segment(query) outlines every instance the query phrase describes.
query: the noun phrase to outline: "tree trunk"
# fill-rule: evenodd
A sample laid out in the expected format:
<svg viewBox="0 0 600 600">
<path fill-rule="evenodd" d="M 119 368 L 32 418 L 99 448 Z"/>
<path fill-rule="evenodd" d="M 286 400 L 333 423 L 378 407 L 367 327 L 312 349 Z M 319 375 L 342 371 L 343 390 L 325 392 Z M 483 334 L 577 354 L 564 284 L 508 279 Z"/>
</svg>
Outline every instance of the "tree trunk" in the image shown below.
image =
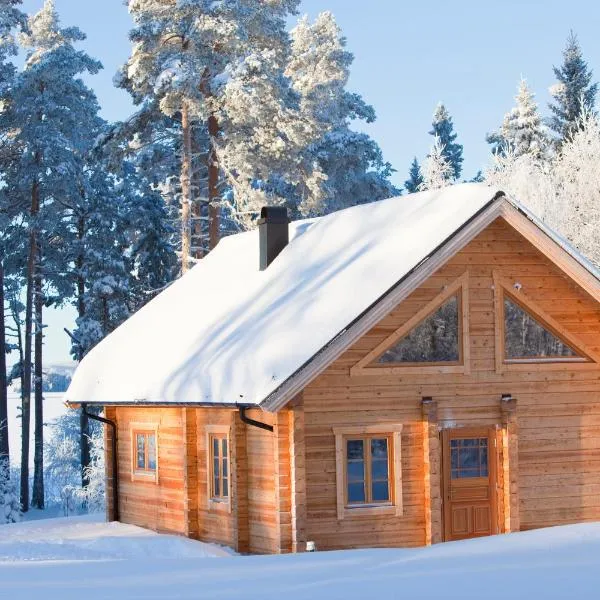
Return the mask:
<svg viewBox="0 0 600 600">
<path fill-rule="evenodd" d="M 41 247 L 38 241 L 37 252 L 37 265 L 34 280 L 34 304 L 35 322 L 34 347 L 34 399 L 35 411 L 34 434 L 34 474 L 31 504 L 34 508 L 44 509 L 44 476 L 43 435 L 43 308 L 44 300 L 43 296 L 42 253 Z"/>
<path fill-rule="evenodd" d="M 33 298 L 34 294 L 34 278 L 38 246 L 37 225 L 36 221 L 38 216 L 40 204 L 39 193 L 39 183 L 34 180 L 31 193 L 30 219 L 34 222 L 30 224 L 26 285 L 25 322 L 23 366 L 22 423 L 20 490 L 21 507 L 23 512 L 27 512 L 29 508 L 29 458 L 30 436 L 32 353 Z"/>
<path fill-rule="evenodd" d="M 83 272 L 85 261 L 83 245 L 85 234 L 85 220 L 84 216 L 79 216 L 77 228 L 77 237 L 79 244 L 79 251 L 76 260 L 76 273 L 77 305 L 78 317 L 81 318 L 85 316 L 85 278 Z M 87 487 L 89 483 L 89 477 L 86 476 L 86 471 L 90 464 L 89 423 L 89 421 L 83 409 L 80 409 L 80 454 L 82 487 Z M 77 356 L 80 361 L 83 357 L 83 348 L 78 349 Z"/>
<path fill-rule="evenodd" d="M 4 286 L 4 274 L 2 262 L 0 260 L 0 473 L 10 464 L 9 455 L 9 446 L 8 403 L 7 374 L 6 355 L 6 341 L 5 318 L 4 305 L 5 307 Z"/>
<path fill-rule="evenodd" d="M 215 115 L 211 115 L 208 120 L 208 129 L 210 141 L 210 150 L 208 154 L 208 193 L 209 215 L 209 247 L 211 251 L 217 245 L 220 235 L 220 220 L 219 201 L 220 199 L 218 186 L 219 182 L 219 173 L 218 160 L 216 150 L 216 140 L 219 130 L 218 120 Z"/>
<path fill-rule="evenodd" d="M 180 180 L 181 186 L 181 228 L 182 241 L 181 270 L 183 275 L 189 270 L 189 261 L 191 254 L 191 168 L 192 147 L 191 149 L 191 129 L 189 117 L 189 107 L 184 100 L 182 107 L 181 113 L 182 133 L 183 137 L 182 144 L 182 159 Z"/>
</svg>

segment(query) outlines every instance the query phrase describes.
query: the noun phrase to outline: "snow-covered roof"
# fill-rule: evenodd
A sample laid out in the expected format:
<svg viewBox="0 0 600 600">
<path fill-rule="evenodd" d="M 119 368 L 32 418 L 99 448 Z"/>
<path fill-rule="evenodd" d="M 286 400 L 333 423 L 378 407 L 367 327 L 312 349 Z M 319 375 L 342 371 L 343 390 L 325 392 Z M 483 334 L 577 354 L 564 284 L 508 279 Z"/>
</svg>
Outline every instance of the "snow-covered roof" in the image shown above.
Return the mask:
<svg viewBox="0 0 600 600">
<path fill-rule="evenodd" d="M 482 184 L 463 184 L 436 191 L 426 192 L 349 208 L 320 218 L 290 223 L 290 243 L 264 272 L 258 270 L 259 242 L 257 230 L 224 238 L 213 252 L 114 331 L 86 356 L 78 368 L 65 398 L 72 403 L 202 403 L 255 405 L 262 402 L 366 310 L 442 244 L 493 201 L 497 191 Z"/>
</svg>

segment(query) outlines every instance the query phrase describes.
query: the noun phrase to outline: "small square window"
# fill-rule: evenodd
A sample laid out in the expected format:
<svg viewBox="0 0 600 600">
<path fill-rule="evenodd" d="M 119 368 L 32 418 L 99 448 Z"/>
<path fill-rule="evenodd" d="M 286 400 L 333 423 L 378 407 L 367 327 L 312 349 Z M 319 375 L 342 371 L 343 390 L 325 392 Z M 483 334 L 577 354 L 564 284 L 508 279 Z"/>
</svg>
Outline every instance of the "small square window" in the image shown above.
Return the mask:
<svg viewBox="0 0 600 600">
<path fill-rule="evenodd" d="M 132 432 L 132 473 L 133 477 L 156 479 L 157 475 L 157 430 L 146 430 L 134 429 Z"/>
<path fill-rule="evenodd" d="M 381 515 L 386 514 L 399 516 L 403 514 L 402 490 L 401 437 L 402 425 L 397 423 L 372 425 L 335 427 L 337 506 L 338 519 L 366 517 L 370 515 Z"/>
<path fill-rule="evenodd" d="M 376 435 L 357 438 L 346 438 L 346 463 L 345 467 L 346 479 L 346 500 L 347 506 L 365 505 L 384 503 L 391 503 L 389 457 L 390 441 L 388 437 Z"/>
</svg>

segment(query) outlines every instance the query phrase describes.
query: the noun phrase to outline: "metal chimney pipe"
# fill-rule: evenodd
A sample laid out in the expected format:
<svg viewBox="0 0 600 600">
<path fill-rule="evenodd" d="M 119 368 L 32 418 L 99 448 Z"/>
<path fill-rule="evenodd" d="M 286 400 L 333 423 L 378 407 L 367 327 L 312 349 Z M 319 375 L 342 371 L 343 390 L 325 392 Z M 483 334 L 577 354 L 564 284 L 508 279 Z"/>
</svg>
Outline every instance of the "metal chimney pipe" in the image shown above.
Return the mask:
<svg viewBox="0 0 600 600">
<path fill-rule="evenodd" d="M 261 271 L 266 269 L 286 246 L 289 241 L 289 220 L 286 207 L 277 206 L 266 206 L 261 208 L 261 215 L 258 221 L 260 253 L 259 254 L 259 267 Z"/>
</svg>

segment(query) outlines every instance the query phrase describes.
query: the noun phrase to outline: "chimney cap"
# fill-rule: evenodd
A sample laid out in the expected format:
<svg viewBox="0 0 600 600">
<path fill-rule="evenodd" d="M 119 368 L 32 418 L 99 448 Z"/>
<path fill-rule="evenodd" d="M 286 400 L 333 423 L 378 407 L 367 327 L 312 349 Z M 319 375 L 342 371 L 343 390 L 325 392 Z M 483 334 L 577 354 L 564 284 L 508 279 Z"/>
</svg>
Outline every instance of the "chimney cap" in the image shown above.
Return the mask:
<svg viewBox="0 0 600 600">
<path fill-rule="evenodd" d="M 283 206 L 263 206 L 261 209 L 260 219 L 258 220 L 258 224 L 270 223 L 271 224 L 288 224 L 289 222 L 287 208 Z"/>
</svg>

